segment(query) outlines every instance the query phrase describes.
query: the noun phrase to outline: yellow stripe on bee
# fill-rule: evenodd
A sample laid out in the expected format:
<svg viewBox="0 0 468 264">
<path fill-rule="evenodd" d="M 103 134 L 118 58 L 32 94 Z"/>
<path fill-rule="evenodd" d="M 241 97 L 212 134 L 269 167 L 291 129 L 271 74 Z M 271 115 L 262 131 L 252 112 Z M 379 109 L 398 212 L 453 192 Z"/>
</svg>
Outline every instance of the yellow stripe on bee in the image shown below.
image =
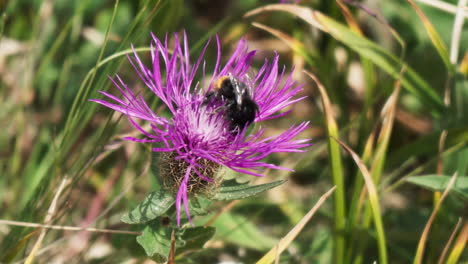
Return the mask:
<svg viewBox="0 0 468 264">
<path fill-rule="evenodd" d="M 225 80 L 231 78 L 228 76 L 221 76 L 223 77 L 219 77 L 214 83 L 213 88 L 214 90 L 218 90 L 220 89 L 222 85 Z"/>
</svg>

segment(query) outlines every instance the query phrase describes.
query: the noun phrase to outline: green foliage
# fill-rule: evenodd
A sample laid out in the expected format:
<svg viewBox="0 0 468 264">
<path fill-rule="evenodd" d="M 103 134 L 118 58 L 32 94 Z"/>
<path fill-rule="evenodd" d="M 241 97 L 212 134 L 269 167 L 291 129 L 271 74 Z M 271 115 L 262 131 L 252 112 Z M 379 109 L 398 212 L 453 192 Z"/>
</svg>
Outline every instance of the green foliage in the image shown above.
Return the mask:
<svg viewBox="0 0 468 264">
<path fill-rule="evenodd" d="M 148 257 L 152 257 L 156 261 L 162 263 L 166 262 L 170 251 L 171 243 L 171 233 L 173 229 L 169 227 L 165 227 L 160 224 L 158 220 L 156 220 L 147 225 L 143 230 L 143 234 L 136 238 L 137 242 L 143 247 Z"/>
<path fill-rule="evenodd" d="M 216 229 L 213 227 L 209 227 L 197 226 L 199 227 L 187 228 L 180 230 L 181 236 L 180 240 L 183 242 L 181 246 L 177 248 L 177 254 L 182 254 L 190 251 L 199 250 L 203 247 L 205 243 L 211 239 L 214 235 Z"/>
<path fill-rule="evenodd" d="M 285 183 L 285 180 L 277 181 L 270 183 L 258 185 L 250 185 L 246 183 L 240 184 L 235 180 L 230 180 L 223 183 L 223 184 L 215 194 L 212 198 L 214 200 L 218 200 L 223 201 L 243 199 L 253 196 L 273 188 Z"/>
<path fill-rule="evenodd" d="M 221 215 L 213 225 L 217 231 L 216 237 L 220 238 L 228 242 L 239 246 L 262 251 L 267 250 L 275 246 L 277 239 L 265 233 L 247 217 L 241 215 L 230 213 L 226 213 Z"/>
<path fill-rule="evenodd" d="M 203 244 L 211 238 L 215 232 L 215 228 L 209 227 L 198 226 L 191 228 L 179 228 L 173 224 L 176 220 L 174 194 L 169 191 L 163 190 L 159 190 L 150 193 L 143 202 L 121 217 L 121 221 L 130 224 L 144 224 L 143 234 L 137 237 L 137 241 L 144 249 L 148 256 L 159 262 L 163 262 L 167 261 L 171 245 L 171 235 L 174 231 L 176 235 L 176 242 L 179 254 L 185 251 L 193 250 L 202 248 Z M 206 215 L 208 212 L 213 200 L 232 200 L 243 199 L 260 193 L 280 185 L 286 181 L 278 181 L 271 183 L 252 186 L 245 184 L 238 184 L 233 180 L 229 180 L 224 183 L 210 199 L 201 195 L 189 197 L 189 210 L 192 217 Z M 245 219 L 238 216 L 235 221 L 224 221 L 220 231 L 226 230 L 222 227 L 237 225 L 234 235 L 230 236 L 234 242 L 245 241 L 240 244 L 257 249 L 262 249 L 272 245 L 265 241 L 272 241 L 268 239 L 258 245 L 258 239 L 253 243 L 248 242 L 248 236 L 255 235 L 261 236 L 261 233 L 252 225 L 248 223 L 239 223 Z"/>
<path fill-rule="evenodd" d="M 186 252 L 200 250 L 206 242 L 212 238 L 215 233 L 215 227 L 198 227 L 178 229 L 168 226 L 164 226 L 158 221 L 154 221 L 145 226 L 142 234 L 136 238 L 138 243 L 143 247 L 147 256 L 159 263 L 163 263 L 167 261 L 171 248 L 171 238 L 173 231 L 175 240 L 174 242 L 177 249 L 177 254 L 180 255 Z"/>
<path fill-rule="evenodd" d="M 306 256 L 310 263 L 318 264 L 323 263 L 329 263 L 332 261 L 333 247 L 332 241 L 329 238 L 332 234 L 329 229 L 323 228 L 324 229 L 317 230 Z"/>
<path fill-rule="evenodd" d="M 447 187 L 451 177 L 444 175 L 423 175 L 419 176 L 415 176 L 409 177 L 406 180 L 411 183 L 433 191 L 444 191 Z M 458 194 L 465 199 L 468 199 L 468 176 L 459 176 L 455 181 L 454 186 L 453 184 L 452 190 Z"/>
<path fill-rule="evenodd" d="M 121 221 L 128 224 L 141 224 L 155 219 L 160 216 L 164 214 L 174 205 L 175 201 L 174 197 L 171 193 L 162 191 L 154 191 L 149 194 L 142 203 L 141 203 L 135 208 L 121 217 Z"/>
<path fill-rule="evenodd" d="M 210 227 L 196 226 L 192 228 L 181 227 L 180 229 L 173 224 L 176 223 L 175 196 L 173 192 L 163 188 L 147 195 L 145 199 L 133 209 L 121 217 L 121 221 L 128 224 L 144 224 L 143 233 L 137 237 L 137 242 L 144 248 L 146 255 L 158 262 L 166 262 L 171 248 L 171 235 L 174 231 L 175 237 L 174 237 L 177 250 L 177 254 L 202 248 L 205 242 L 209 240 L 215 233 L 215 227 Z M 250 185 L 247 183 L 239 183 L 234 179 L 224 181 L 220 187 L 215 189 L 215 193 L 206 198 L 204 195 L 193 195 L 189 196 L 189 202 L 188 206 L 191 217 L 202 216 L 207 215 L 214 200 L 224 201 L 244 199 L 264 192 L 285 183 L 285 180 L 277 181 L 271 183 L 256 185 Z M 223 221 L 223 225 L 219 227 L 221 231 L 226 231 L 226 224 L 228 227 L 237 226 L 233 235 L 229 235 L 233 243 L 239 243 L 245 246 L 257 249 L 264 249 L 274 244 L 269 243 L 272 239 L 264 239 L 261 244 L 259 238 L 252 243 L 247 241 L 254 241 L 248 237 L 252 235 L 262 236 L 261 232 L 247 221 L 240 216 L 236 216 L 234 221 Z M 154 152 L 152 155 L 151 169 L 155 177 L 159 179 L 158 161 L 159 163 L 158 155 Z M 184 214 L 184 209 L 181 209 L 181 214 Z M 246 224 L 238 222 L 245 220 Z M 181 217 L 185 221 L 185 217 Z"/>
</svg>

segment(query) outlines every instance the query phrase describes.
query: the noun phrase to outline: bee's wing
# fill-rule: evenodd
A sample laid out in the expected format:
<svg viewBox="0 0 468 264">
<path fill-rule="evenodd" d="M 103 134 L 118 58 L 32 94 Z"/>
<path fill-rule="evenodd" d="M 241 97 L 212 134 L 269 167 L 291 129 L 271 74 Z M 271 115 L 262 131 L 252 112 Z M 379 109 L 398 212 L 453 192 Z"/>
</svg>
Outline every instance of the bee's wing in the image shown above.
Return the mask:
<svg viewBox="0 0 468 264">
<path fill-rule="evenodd" d="M 229 76 L 232 84 L 233 86 L 234 91 L 237 105 L 240 106 L 242 103 L 242 95 L 246 92 L 245 85 L 240 81 L 236 78 L 234 77 L 230 74 Z"/>
<path fill-rule="evenodd" d="M 244 75 L 243 77 L 243 81 L 246 85 L 245 89 L 249 96 L 253 98 L 255 97 L 254 92 L 255 86 L 256 88 L 256 84 L 259 80 L 257 79 L 260 77 L 257 70 L 251 67 Z"/>
</svg>

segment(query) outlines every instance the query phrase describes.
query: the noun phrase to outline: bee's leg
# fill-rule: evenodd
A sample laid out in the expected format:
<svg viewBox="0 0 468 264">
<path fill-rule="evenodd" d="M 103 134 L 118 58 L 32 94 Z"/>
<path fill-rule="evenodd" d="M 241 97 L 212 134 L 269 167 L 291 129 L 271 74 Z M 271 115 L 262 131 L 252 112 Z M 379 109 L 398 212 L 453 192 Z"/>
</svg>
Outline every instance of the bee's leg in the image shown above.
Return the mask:
<svg viewBox="0 0 468 264">
<path fill-rule="evenodd" d="M 213 97 L 213 95 L 209 98 L 205 98 L 203 105 L 208 107 L 210 109 L 209 112 L 211 114 L 216 114 L 223 113 L 223 114 L 227 111 L 228 107 L 226 105 L 222 104 L 215 100 L 214 101 L 215 97 Z"/>
<path fill-rule="evenodd" d="M 216 96 L 216 93 L 212 91 L 208 92 L 205 96 L 205 98 L 203 102 L 203 105 L 206 105 L 213 100 L 213 98 L 217 97 Z"/>
<path fill-rule="evenodd" d="M 216 107 L 213 112 L 213 113 L 217 113 L 224 112 L 227 110 L 227 106 L 223 105 Z"/>
</svg>

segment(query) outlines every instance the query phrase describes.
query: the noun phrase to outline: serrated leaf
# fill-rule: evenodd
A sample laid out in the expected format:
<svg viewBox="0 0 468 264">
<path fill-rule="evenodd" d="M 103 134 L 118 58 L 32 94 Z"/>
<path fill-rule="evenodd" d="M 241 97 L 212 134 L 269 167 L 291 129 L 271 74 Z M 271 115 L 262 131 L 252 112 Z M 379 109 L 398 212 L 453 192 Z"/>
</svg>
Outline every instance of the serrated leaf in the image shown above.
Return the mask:
<svg viewBox="0 0 468 264">
<path fill-rule="evenodd" d="M 423 176 L 418 176 L 408 177 L 407 181 L 427 189 L 434 191 L 442 191 L 446 189 L 451 177 L 444 175 L 427 175 Z M 452 190 L 461 195 L 463 198 L 468 199 L 468 179 L 467 175 L 462 177 L 458 177 L 453 185 Z"/>
<path fill-rule="evenodd" d="M 170 227 L 162 226 L 160 221 L 153 221 L 146 225 L 141 235 L 136 238 L 138 243 L 142 246 L 148 256 L 159 263 L 163 263 L 167 261 L 171 246 L 171 234 L 174 229 Z M 198 226 L 198 227 L 179 229 L 176 233 L 176 252 L 179 254 L 185 251 L 201 249 L 207 241 L 211 239 L 215 233 L 215 227 L 206 227 Z"/>
<path fill-rule="evenodd" d="M 144 248 L 146 254 L 153 259 L 159 263 L 163 263 L 167 261 L 167 256 L 169 255 L 171 244 L 171 228 L 166 228 L 161 226 L 158 221 L 153 222 L 145 227 L 142 234 L 136 238 L 137 242 Z"/>
<path fill-rule="evenodd" d="M 149 194 L 142 203 L 141 203 L 135 208 L 126 214 L 121 217 L 121 221 L 130 224 L 138 224 L 145 223 L 154 219 L 164 214 L 175 202 L 173 195 L 167 192 L 161 191 L 156 191 Z"/>
<path fill-rule="evenodd" d="M 191 250 L 197 250 L 203 248 L 204 244 L 211 239 L 214 235 L 216 231 L 216 227 L 207 227 L 200 226 L 192 228 L 187 228 L 183 230 L 183 234 L 179 238 L 184 241 L 185 245 L 181 248 L 177 248 L 177 253 L 179 254 L 185 251 Z"/>
<path fill-rule="evenodd" d="M 249 185 L 246 183 L 240 184 L 234 181 L 236 180 L 230 180 L 232 181 L 227 181 L 219 188 L 218 192 L 214 195 L 213 200 L 232 200 L 243 199 L 263 192 L 283 184 L 286 181 L 284 180 L 277 181 L 270 183 L 258 185 Z"/>
</svg>

